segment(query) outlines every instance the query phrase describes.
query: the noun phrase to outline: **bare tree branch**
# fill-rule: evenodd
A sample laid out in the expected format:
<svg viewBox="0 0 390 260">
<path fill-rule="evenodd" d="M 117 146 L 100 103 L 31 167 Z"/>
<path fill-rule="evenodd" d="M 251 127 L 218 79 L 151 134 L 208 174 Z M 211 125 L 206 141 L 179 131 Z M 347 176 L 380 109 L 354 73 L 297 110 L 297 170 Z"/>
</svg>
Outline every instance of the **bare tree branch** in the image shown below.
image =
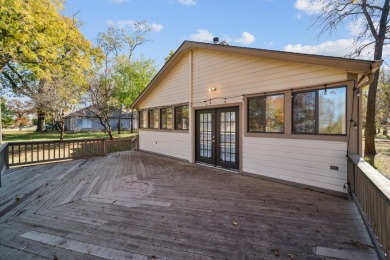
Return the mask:
<svg viewBox="0 0 390 260">
<path fill-rule="evenodd" d="M 376 30 L 370 15 L 369 14 L 366 7 L 367 7 L 367 0 L 362 0 L 362 7 L 363 13 L 367 21 L 367 23 L 370 28 L 372 35 L 376 41 L 377 39 L 378 41 L 378 34 Z"/>
</svg>

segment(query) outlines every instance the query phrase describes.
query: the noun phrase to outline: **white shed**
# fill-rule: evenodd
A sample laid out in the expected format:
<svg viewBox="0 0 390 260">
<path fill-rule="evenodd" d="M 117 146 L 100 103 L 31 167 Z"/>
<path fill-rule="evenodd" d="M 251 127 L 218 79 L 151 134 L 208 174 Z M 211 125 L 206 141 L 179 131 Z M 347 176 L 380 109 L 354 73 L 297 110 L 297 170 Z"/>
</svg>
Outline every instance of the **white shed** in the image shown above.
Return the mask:
<svg viewBox="0 0 390 260">
<path fill-rule="evenodd" d="M 193 163 L 203 163 L 216 167 L 221 167 L 234 170 L 240 173 L 276 180 L 339 194 L 346 194 L 347 172 L 347 152 L 361 153 L 361 104 L 359 89 L 370 82 L 373 74 L 381 65 L 381 61 L 372 61 L 303 54 L 185 41 L 136 100 L 132 106 L 139 111 L 139 150 L 180 159 Z"/>
</svg>

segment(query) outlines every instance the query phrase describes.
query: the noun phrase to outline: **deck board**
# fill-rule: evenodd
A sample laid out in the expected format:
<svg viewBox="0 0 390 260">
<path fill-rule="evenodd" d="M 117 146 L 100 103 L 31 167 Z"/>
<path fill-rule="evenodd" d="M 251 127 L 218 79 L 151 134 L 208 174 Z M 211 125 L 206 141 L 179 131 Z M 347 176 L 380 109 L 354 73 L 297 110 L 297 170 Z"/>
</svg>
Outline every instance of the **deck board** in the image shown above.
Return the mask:
<svg viewBox="0 0 390 260">
<path fill-rule="evenodd" d="M 276 251 L 282 259 L 328 259 L 316 254 L 316 247 L 325 252 L 352 252 L 376 259 L 374 249 L 354 203 L 343 198 L 212 168 L 134 151 L 128 151 L 88 159 L 11 169 L 3 175 L 4 182 L 0 194 L 0 258 L 53 259 L 54 255 L 61 259 L 121 259 L 126 257 L 137 259 L 266 259 L 273 258 Z M 22 200 L 16 201 L 15 196 L 21 196 Z"/>
</svg>

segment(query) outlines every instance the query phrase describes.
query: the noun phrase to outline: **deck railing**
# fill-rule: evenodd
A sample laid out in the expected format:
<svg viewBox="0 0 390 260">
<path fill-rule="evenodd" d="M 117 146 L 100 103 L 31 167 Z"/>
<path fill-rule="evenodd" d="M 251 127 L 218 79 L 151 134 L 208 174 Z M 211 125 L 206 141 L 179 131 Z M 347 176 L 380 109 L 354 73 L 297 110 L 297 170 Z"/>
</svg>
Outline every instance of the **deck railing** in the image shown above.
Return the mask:
<svg viewBox="0 0 390 260">
<path fill-rule="evenodd" d="M 81 139 L 77 140 L 50 141 L 16 142 L 8 143 L 8 159 L 7 166 L 12 166 L 25 165 L 46 162 L 58 161 L 62 160 L 84 158 L 92 156 L 104 155 L 106 152 L 104 143 L 106 139 Z"/>
<path fill-rule="evenodd" d="M 0 167 L 19 166 L 47 162 L 51 162 L 72 159 L 86 158 L 93 156 L 101 156 L 111 152 L 130 150 L 135 146 L 136 138 L 119 138 L 114 140 L 100 139 L 80 139 L 56 141 L 45 141 L 23 142 L 14 142 L 3 144 L 1 147 L 1 152 Z"/>
<path fill-rule="evenodd" d="M 380 242 L 384 252 L 389 256 L 390 254 L 390 180 L 381 174 L 357 154 L 349 154 L 348 170 L 348 182 L 350 183 L 350 187 L 354 197 L 360 205 L 364 212 L 368 221 L 375 232 L 377 237 Z"/>
</svg>

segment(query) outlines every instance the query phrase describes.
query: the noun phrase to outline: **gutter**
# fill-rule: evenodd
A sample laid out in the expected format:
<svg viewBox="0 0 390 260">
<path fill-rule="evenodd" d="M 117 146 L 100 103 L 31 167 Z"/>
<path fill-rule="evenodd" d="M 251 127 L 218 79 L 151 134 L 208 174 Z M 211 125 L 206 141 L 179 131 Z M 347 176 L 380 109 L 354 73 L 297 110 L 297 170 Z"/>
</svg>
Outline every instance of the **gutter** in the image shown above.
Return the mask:
<svg viewBox="0 0 390 260">
<path fill-rule="evenodd" d="M 357 85 L 357 89 L 359 89 L 359 90 L 364 87 L 371 84 L 372 83 L 374 79 L 374 75 L 380 68 L 383 62 L 383 60 L 379 60 L 381 61 L 376 61 L 371 64 L 370 65 L 370 72 L 362 77 L 359 81 Z M 363 82 L 363 78 L 364 79 L 367 78 L 367 81 Z"/>
</svg>

